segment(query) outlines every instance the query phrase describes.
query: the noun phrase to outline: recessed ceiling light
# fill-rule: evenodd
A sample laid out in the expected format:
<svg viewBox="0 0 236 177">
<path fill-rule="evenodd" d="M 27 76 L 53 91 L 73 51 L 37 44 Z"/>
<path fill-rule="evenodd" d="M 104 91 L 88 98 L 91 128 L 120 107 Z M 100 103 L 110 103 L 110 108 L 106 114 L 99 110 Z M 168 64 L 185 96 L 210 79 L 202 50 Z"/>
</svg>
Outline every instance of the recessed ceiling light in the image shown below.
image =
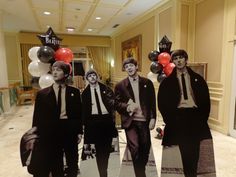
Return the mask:
<svg viewBox="0 0 236 177">
<path fill-rule="evenodd" d="M 102 18 L 98 16 L 99 17 L 97 17 L 94 19 L 100 20 Z"/>
<path fill-rule="evenodd" d="M 93 29 L 89 28 L 88 31 L 93 31 Z"/>
<path fill-rule="evenodd" d="M 66 27 L 66 28 L 68 32 L 72 32 L 76 29 L 73 27 Z"/>
<path fill-rule="evenodd" d="M 52 14 L 50 13 L 52 12 L 44 11 L 43 14 L 48 15 Z"/>
</svg>

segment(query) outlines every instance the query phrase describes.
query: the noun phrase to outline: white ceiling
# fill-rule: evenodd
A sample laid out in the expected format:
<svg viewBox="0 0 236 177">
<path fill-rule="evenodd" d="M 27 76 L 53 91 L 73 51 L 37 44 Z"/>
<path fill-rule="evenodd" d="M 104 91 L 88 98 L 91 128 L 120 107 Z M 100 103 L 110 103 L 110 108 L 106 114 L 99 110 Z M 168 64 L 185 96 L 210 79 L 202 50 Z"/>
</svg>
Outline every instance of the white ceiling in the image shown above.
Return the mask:
<svg viewBox="0 0 236 177">
<path fill-rule="evenodd" d="M 126 26 L 135 19 L 157 7 L 161 3 L 166 0 L 0 0 L 0 16 L 2 16 L 2 27 L 4 31 L 25 31 L 46 32 L 48 27 L 51 26 L 56 33 L 68 33 L 65 27 L 74 27 L 75 31 L 69 33 L 76 34 L 103 35 L 112 35 Z M 44 15 L 43 11 L 49 11 L 52 15 Z M 101 17 L 101 20 L 95 20 L 97 16 Z M 120 25 L 116 28 L 112 27 L 117 24 Z M 89 33 L 88 28 L 94 29 Z"/>
</svg>

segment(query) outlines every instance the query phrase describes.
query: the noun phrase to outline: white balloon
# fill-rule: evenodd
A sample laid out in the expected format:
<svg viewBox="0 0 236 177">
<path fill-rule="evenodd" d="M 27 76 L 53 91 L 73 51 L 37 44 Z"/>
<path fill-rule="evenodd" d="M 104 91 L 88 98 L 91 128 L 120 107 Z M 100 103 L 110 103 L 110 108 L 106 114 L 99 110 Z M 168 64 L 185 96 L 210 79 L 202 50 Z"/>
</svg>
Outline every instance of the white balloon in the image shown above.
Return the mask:
<svg viewBox="0 0 236 177">
<path fill-rule="evenodd" d="M 157 78 L 158 74 L 155 74 L 151 72 L 150 72 L 147 74 L 147 78 L 151 80 L 153 82 L 157 82 Z"/>
<path fill-rule="evenodd" d="M 36 46 L 37 47 L 31 47 L 33 48 L 29 49 L 28 54 L 29 58 L 33 61 L 35 60 L 39 60 L 38 55 L 37 57 L 37 53 L 40 47 Z"/>
<path fill-rule="evenodd" d="M 39 77 L 43 75 L 44 74 L 48 73 L 48 72 L 50 69 L 50 64 L 46 63 L 43 63 L 38 60 L 33 60 L 28 66 L 28 70 L 31 75 L 35 77 Z"/>
<path fill-rule="evenodd" d="M 39 79 L 39 85 L 42 89 L 50 86 L 54 83 L 53 76 L 50 74 L 46 74 L 42 75 Z"/>
<path fill-rule="evenodd" d="M 38 61 L 38 64 L 40 75 L 47 74 L 50 70 L 50 63 L 44 63 L 40 61 Z"/>
</svg>

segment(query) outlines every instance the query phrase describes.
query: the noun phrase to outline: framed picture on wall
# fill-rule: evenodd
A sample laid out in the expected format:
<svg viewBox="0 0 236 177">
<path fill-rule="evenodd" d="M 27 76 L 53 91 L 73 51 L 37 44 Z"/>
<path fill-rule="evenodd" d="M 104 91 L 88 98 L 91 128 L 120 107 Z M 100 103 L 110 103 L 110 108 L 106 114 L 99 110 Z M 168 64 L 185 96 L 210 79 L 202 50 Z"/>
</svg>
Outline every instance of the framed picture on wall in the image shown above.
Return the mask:
<svg viewBox="0 0 236 177">
<path fill-rule="evenodd" d="M 122 42 L 121 47 L 122 53 L 121 57 L 122 55 L 122 63 L 123 61 L 123 60 L 127 58 L 132 57 L 137 60 L 138 66 L 138 70 L 141 71 L 142 64 L 141 62 L 141 58 L 142 52 L 141 54 L 142 48 L 142 35 L 138 35 L 132 38 Z M 123 71 L 123 68 L 122 69 Z"/>
<path fill-rule="evenodd" d="M 207 63 L 201 62 L 203 63 L 188 63 L 187 66 L 188 66 L 194 71 L 199 74 L 206 80 L 207 78 Z"/>
</svg>

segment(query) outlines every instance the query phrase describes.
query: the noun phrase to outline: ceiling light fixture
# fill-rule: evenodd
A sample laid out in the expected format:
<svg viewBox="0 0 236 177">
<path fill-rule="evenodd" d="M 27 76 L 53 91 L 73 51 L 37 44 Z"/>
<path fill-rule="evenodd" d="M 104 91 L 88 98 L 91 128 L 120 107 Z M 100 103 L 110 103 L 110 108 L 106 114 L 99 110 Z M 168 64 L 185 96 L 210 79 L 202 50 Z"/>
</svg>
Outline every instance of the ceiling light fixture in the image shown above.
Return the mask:
<svg viewBox="0 0 236 177">
<path fill-rule="evenodd" d="M 87 30 L 90 31 L 90 32 L 94 30 L 90 28 Z"/>
<path fill-rule="evenodd" d="M 101 17 L 97 16 L 99 17 L 97 17 L 94 19 L 101 20 Z"/>
<path fill-rule="evenodd" d="M 68 32 L 72 32 L 76 29 L 73 27 L 66 27 L 66 28 Z"/>
<path fill-rule="evenodd" d="M 52 13 L 48 11 L 44 11 L 43 14 L 46 15 L 50 15 Z"/>
</svg>

